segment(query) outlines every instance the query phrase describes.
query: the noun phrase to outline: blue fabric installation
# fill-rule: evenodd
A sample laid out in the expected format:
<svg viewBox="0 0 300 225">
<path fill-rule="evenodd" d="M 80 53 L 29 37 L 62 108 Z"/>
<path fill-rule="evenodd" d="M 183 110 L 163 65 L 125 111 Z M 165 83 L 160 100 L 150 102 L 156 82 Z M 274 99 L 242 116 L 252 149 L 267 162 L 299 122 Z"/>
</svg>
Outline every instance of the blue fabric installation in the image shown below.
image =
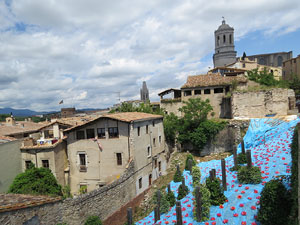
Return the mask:
<svg viewBox="0 0 300 225">
<path fill-rule="evenodd" d="M 226 203 L 220 206 L 212 206 L 210 209 L 210 220 L 203 222 L 195 222 L 193 212 L 192 178 L 189 171 L 184 171 L 185 182 L 191 191 L 186 197 L 181 200 L 183 221 L 187 225 L 219 225 L 224 224 L 233 225 L 237 225 L 241 224 L 246 225 L 260 225 L 255 219 L 259 206 L 260 195 L 265 183 L 280 175 L 290 175 L 291 171 L 291 151 L 290 146 L 293 136 L 294 127 L 300 122 L 300 119 L 298 118 L 289 122 L 285 122 L 281 120 L 272 118 L 266 118 L 262 119 L 252 119 L 247 132 L 244 138 L 245 148 L 251 150 L 252 159 L 252 163 L 260 168 L 262 173 L 262 183 L 256 185 L 246 184 L 239 184 L 237 180 L 237 172 L 228 170 L 234 165 L 232 156 L 226 157 L 227 189 L 224 193 L 228 200 Z M 207 162 L 202 162 L 198 164 L 201 170 L 201 182 L 205 182 L 205 180 L 209 175 L 210 169 L 216 169 L 216 175 L 222 180 L 221 165 L 221 160 L 214 160 Z M 176 214 L 175 207 L 172 207 L 168 213 L 161 215 L 161 219 L 155 224 L 175 224 L 176 220 Z M 154 224 L 154 212 L 151 212 L 148 216 L 136 223 L 136 225 L 144 224 L 142 225 Z M 177 193 L 180 182 L 176 183 L 171 181 L 171 189 L 177 198 Z M 238 147 L 238 153 L 241 153 L 241 143 Z M 288 186 L 291 184 L 285 184 Z"/>
</svg>

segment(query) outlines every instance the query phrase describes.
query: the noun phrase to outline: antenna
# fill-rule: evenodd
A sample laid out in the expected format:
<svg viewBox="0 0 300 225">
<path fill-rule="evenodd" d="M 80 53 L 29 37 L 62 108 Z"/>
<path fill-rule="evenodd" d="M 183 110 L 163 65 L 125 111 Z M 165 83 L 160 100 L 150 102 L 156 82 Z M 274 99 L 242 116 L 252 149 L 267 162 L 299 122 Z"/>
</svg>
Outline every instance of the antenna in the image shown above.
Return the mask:
<svg viewBox="0 0 300 225">
<path fill-rule="evenodd" d="M 120 91 L 116 92 L 113 93 L 118 93 L 118 98 L 116 99 L 120 102 L 118 103 L 121 103 L 120 95 Z"/>
</svg>

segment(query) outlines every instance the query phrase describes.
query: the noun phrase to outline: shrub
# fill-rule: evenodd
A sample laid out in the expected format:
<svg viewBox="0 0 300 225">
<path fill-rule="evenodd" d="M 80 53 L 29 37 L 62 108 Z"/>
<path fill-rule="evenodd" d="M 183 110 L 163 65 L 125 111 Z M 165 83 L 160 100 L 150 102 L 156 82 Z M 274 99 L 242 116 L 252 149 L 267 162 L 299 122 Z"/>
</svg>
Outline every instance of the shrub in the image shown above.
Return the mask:
<svg viewBox="0 0 300 225">
<path fill-rule="evenodd" d="M 229 169 L 231 171 L 237 171 L 242 167 L 239 165 L 235 166 L 234 166 Z"/>
<path fill-rule="evenodd" d="M 190 169 L 188 167 L 188 161 L 189 159 L 192 160 L 192 167 L 195 166 L 196 166 L 196 162 L 192 154 L 188 154 L 186 158 L 185 166 L 185 170 L 186 170 Z M 191 170 L 190 172 L 192 172 Z"/>
<path fill-rule="evenodd" d="M 178 189 L 178 193 L 177 200 L 181 200 L 182 199 L 188 194 L 189 190 L 187 186 L 184 186 L 181 184 Z"/>
<path fill-rule="evenodd" d="M 179 166 L 178 166 L 174 175 L 174 180 L 173 178 L 174 182 L 181 182 L 183 178 L 182 174 L 180 170 Z"/>
<path fill-rule="evenodd" d="M 210 193 L 208 189 L 205 184 L 199 184 L 201 194 L 202 210 L 202 220 L 200 221 L 205 221 L 209 220 L 210 216 L 210 208 L 211 204 L 210 199 Z M 196 200 L 194 200 L 194 204 L 196 208 L 197 207 Z M 194 215 L 196 218 L 196 210 L 194 210 Z M 193 193 L 194 197 L 195 195 L 195 190 Z"/>
<path fill-rule="evenodd" d="M 237 163 L 239 164 L 243 164 L 247 163 L 247 159 L 246 154 L 241 153 L 237 155 Z"/>
<path fill-rule="evenodd" d="M 221 187 L 221 182 L 219 178 L 213 179 L 207 178 L 206 181 L 206 186 L 210 192 L 211 198 L 210 196 L 211 204 L 216 206 L 219 205 L 223 204 L 225 202 L 227 198 L 225 196 L 223 192 L 224 192 L 222 185 Z"/>
<path fill-rule="evenodd" d="M 199 167 L 198 166 L 194 166 L 192 169 L 192 173 L 193 185 L 194 187 L 199 185 L 201 181 L 201 172 Z"/>
<path fill-rule="evenodd" d="M 58 184 L 55 178 L 50 169 L 46 168 L 38 168 L 32 167 L 17 175 L 13 182 L 8 191 L 9 193 L 22 194 L 37 194 L 42 195 L 61 196 L 62 194 L 61 186 Z"/>
<path fill-rule="evenodd" d="M 85 223 L 83 224 L 86 225 L 102 225 L 102 222 L 98 216 L 89 216 Z"/>
<path fill-rule="evenodd" d="M 68 198 L 72 198 L 73 197 L 71 193 L 70 186 L 68 185 L 64 186 L 62 189 L 63 197 L 64 199 Z"/>
<path fill-rule="evenodd" d="M 170 207 L 173 207 L 175 205 L 176 201 L 176 199 L 174 193 L 171 191 L 167 193 L 166 197 L 169 203 Z"/>
<path fill-rule="evenodd" d="M 160 205 L 160 212 L 161 214 L 166 213 L 169 211 L 170 205 L 169 200 L 168 202 L 167 196 L 166 194 L 162 194 Z"/>
<path fill-rule="evenodd" d="M 261 193 L 260 206 L 257 217 L 257 220 L 261 222 L 262 225 L 279 225 L 286 224 L 287 220 L 287 216 L 289 215 L 290 209 L 289 194 L 287 190 L 281 181 L 277 180 L 272 180 L 267 182 Z"/>
<path fill-rule="evenodd" d="M 242 166 L 238 171 L 237 175 L 238 181 L 239 183 L 248 184 L 259 184 L 261 181 L 261 173 L 259 168 L 257 167 L 251 167 L 250 169 L 246 166 Z"/>
</svg>

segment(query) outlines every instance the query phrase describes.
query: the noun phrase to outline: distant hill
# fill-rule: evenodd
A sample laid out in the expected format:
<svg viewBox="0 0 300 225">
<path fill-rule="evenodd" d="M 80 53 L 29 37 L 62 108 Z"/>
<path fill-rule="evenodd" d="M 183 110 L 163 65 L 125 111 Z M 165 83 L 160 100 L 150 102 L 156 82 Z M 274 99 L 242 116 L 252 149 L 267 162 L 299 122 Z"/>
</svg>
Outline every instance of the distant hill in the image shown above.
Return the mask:
<svg viewBox="0 0 300 225">
<path fill-rule="evenodd" d="M 15 116 L 31 116 L 45 114 L 54 113 L 54 111 L 48 112 L 38 112 L 27 109 L 21 109 L 5 108 L 0 108 L 0 114 L 8 114 L 12 113 Z"/>
</svg>

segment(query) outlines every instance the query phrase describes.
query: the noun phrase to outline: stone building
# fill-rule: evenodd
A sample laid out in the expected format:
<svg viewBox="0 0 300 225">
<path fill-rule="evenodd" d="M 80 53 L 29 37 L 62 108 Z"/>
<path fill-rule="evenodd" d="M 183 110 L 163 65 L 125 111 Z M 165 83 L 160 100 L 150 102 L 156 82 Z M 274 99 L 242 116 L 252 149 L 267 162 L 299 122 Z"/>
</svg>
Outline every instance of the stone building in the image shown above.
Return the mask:
<svg viewBox="0 0 300 225">
<path fill-rule="evenodd" d="M 253 61 L 257 60 L 258 64 L 268 66 L 281 67 L 283 66 L 283 62 L 292 58 L 293 56 L 293 52 L 291 51 L 287 52 L 279 52 L 266 54 L 262 54 L 247 56 L 248 59 Z"/>
<path fill-rule="evenodd" d="M 139 194 L 149 187 L 155 179 L 166 170 L 165 141 L 163 126 L 163 116 L 136 112 L 129 112 L 127 113 L 107 114 L 81 125 L 65 130 L 65 135 L 67 135 L 67 147 L 70 173 L 68 178 L 72 193 L 77 194 L 80 189 L 88 192 L 110 183 L 121 176 L 131 161 L 135 162 L 136 178 L 136 194 Z"/>
<path fill-rule="evenodd" d="M 261 72 L 265 70 L 269 73 L 271 73 L 273 74 L 275 79 L 278 80 L 282 79 L 282 67 L 278 67 L 265 65 L 261 65 L 257 63 L 257 59 L 251 60 L 247 57 L 239 57 L 236 62 L 227 65 L 226 69 L 228 70 L 233 69 L 239 70 L 243 70 L 245 71 L 244 75 L 247 75 L 247 71 L 256 69 L 260 72 Z"/>
<path fill-rule="evenodd" d="M 290 80 L 294 77 L 292 76 L 295 75 L 299 78 L 300 78 L 300 55 L 299 55 L 295 58 L 293 58 L 283 62 L 283 79 L 286 80 Z"/>
<path fill-rule="evenodd" d="M 61 108 L 61 117 L 64 118 L 71 117 L 75 115 L 76 114 L 76 110 L 73 106 L 72 108 Z"/>
<path fill-rule="evenodd" d="M 143 84 L 141 90 L 140 88 L 140 92 L 141 100 L 144 102 L 149 101 L 149 91 L 148 89 L 145 81 L 143 81 Z"/>
<path fill-rule="evenodd" d="M 176 89 L 170 88 L 172 89 L 168 89 L 158 94 L 160 97 L 160 108 L 163 108 L 167 114 L 174 113 L 175 115 L 180 117 L 181 116 L 181 112 L 178 109 L 182 107 L 181 96 L 181 91 L 180 89 Z"/>
<path fill-rule="evenodd" d="M 234 63 L 236 59 L 236 53 L 234 45 L 234 28 L 230 27 L 227 23 L 226 25 L 224 18 L 222 22 L 222 23 L 215 32 L 215 52 L 213 56 L 214 67 L 220 67 L 228 65 L 226 64 Z"/>
<path fill-rule="evenodd" d="M 29 138 L 24 139 L 20 148 L 21 154 L 21 161 L 22 171 L 25 171 L 32 162 L 37 167 L 42 167 L 49 168 L 57 179 L 58 183 L 64 186 L 67 182 L 64 175 L 68 173 L 68 167 L 66 143 L 63 136 L 63 130 L 73 126 L 70 124 L 62 123 L 58 121 L 54 121 L 50 123 L 39 129 L 39 133 Z"/>
<path fill-rule="evenodd" d="M 230 101 L 227 103 L 225 98 L 228 92 L 230 92 L 233 84 L 235 81 L 238 88 L 242 89 L 247 87 L 247 80 L 245 77 L 237 76 L 225 77 L 218 74 L 207 74 L 205 75 L 188 76 L 187 81 L 181 88 L 182 95 L 182 101 L 186 101 L 190 98 L 200 98 L 203 100 L 209 99 L 214 112 L 215 113 L 215 117 L 219 118 L 231 118 L 229 107 L 224 106 L 229 105 Z"/>
</svg>

